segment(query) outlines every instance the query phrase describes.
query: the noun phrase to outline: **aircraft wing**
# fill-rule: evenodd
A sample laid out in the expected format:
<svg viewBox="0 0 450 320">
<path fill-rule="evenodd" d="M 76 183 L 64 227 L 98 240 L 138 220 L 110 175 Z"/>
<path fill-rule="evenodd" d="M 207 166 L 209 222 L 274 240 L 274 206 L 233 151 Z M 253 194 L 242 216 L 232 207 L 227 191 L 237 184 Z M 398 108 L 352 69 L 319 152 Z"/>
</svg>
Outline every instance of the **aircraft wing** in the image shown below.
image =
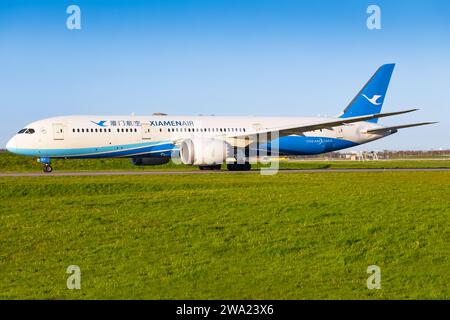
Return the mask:
<svg viewBox="0 0 450 320">
<path fill-rule="evenodd" d="M 261 130 L 253 132 L 249 132 L 245 134 L 235 135 L 229 137 L 236 137 L 236 138 L 248 136 L 253 134 L 257 134 L 273 132 L 279 132 L 279 137 L 283 136 L 295 134 L 299 134 L 320 129 L 330 129 L 334 127 L 356 122 L 365 121 L 372 119 L 385 117 L 397 115 L 412 112 L 419 109 L 411 109 L 409 110 L 401 111 L 368 115 L 352 117 L 344 118 L 337 118 L 330 121 L 317 122 L 299 125 L 297 126 L 294 125 L 279 127 L 268 128 Z"/>
<path fill-rule="evenodd" d="M 352 117 L 344 118 L 337 118 L 332 120 L 298 125 L 299 126 L 292 125 L 280 127 L 267 128 L 252 132 L 248 132 L 244 134 L 226 136 L 225 140 L 227 141 L 232 145 L 243 147 L 251 143 L 252 138 L 248 139 L 253 135 L 274 132 L 278 132 L 280 137 L 295 134 L 299 134 L 320 129 L 331 129 L 334 127 L 357 122 L 365 121 L 373 119 L 391 116 L 412 112 L 419 109 L 410 109 L 408 110 L 385 113 L 380 113 L 376 114 Z"/>
<path fill-rule="evenodd" d="M 412 127 L 426 125 L 437 123 L 438 122 L 421 122 L 423 123 L 418 123 L 402 125 L 396 126 L 386 127 L 374 129 L 367 130 L 367 133 L 376 134 L 388 132 L 393 131 L 399 129 L 407 128 Z"/>
<path fill-rule="evenodd" d="M 344 118 L 338 118 L 326 121 L 309 123 L 306 124 L 267 128 L 252 132 L 248 132 L 237 135 L 230 135 L 225 137 L 226 141 L 235 146 L 244 147 L 252 142 L 252 135 L 275 132 L 279 132 L 279 137 L 295 134 L 300 134 L 311 131 L 322 129 L 331 129 L 334 127 L 357 122 L 366 121 L 372 119 L 387 117 L 412 112 L 419 109 L 410 109 L 408 110 L 368 115 Z M 174 141 L 175 145 L 180 139 Z"/>
</svg>

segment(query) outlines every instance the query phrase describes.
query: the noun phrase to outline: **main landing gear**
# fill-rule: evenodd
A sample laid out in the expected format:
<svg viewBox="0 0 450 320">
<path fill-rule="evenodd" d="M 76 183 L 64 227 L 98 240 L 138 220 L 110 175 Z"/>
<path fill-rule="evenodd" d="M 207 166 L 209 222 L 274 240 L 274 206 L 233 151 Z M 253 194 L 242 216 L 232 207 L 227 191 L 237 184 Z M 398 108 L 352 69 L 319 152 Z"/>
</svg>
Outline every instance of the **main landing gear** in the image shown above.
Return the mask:
<svg viewBox="0 0 450 320">
<path fill-rule="evenodd" d="M 247 162 L 242 164 L 237 163 L 227 164 L 227 169 L 230 171 L 247 171 L 251 170 L 251 164 Z"/>
<path fill-rule="evenodd" d="M 202 166 L 199 166 L 199 169 L 202 170 L 221 170 L 221 164 L 217 164 L 219 165 Z"/>
<path fill-rule="evenodd" d="M 247 162 L 245 163 L 239 164 L 237 163 L 227 164 L 227 169 L 230 171 L 247 171 L 251 170 L 251 164 Z M 221 165 L 210 165 L 206 166 L 199 166 L 199 169 L 202 170 L 221 170 Z"/>
</svg>

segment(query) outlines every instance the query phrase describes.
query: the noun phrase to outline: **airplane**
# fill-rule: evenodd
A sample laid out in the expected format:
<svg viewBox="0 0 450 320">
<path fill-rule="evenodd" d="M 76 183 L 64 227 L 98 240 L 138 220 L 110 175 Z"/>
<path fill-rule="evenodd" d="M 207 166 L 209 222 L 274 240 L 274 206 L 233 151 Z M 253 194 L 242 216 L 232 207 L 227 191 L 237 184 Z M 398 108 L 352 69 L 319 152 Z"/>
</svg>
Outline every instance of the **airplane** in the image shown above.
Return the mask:
<svg viewBox="0 0 450 320">
<path fill-rule="evenodd" d="M 384 127 L 378 123 L 378 119 L 419 110 L 418 109 L 381 113 L 390 80 L 395 64 L 385 64 L 380 67 L 358 93 L 341 114 L 335 117 L 302 117 L 204 116 L 174 116 L 158 113 L 148 116 L 97 116 L 83 115 L 52 117 L 28 124 L 9 140 L 6 147 L 8 151 L 16 154 L 35 157 L 43 164 L 43 171 L 48 173 L 53 171 L 51 164 L 52 159 L 128 158 L 136 165 L 157 165 L 169 162 L 171 158 L 178 156 L 183 164 L 197 166 L 202 170 L 218 170 L 226 161 L 228 170 L 237 171 L 251 170 L 250 150 L 264 151 L 271 156 L 271 147 L 277 146 L 278 155 L 314 155 L 349 148 L 392 135 L 400 129 L 431 124 L 437 122 L 425 122 Z"/>
</svg>

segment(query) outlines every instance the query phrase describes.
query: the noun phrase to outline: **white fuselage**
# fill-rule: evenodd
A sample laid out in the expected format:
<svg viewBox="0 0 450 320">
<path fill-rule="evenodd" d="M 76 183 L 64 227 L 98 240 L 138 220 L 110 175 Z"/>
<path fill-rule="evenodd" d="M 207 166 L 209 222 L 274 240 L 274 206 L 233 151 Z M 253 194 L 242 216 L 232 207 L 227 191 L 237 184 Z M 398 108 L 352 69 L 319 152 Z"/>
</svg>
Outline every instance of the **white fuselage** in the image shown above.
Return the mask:
<svg viewBox="0 0 450 320">
<path fill-rule="evenodd" d="M 239 135 L 251 135 L 263 130 L 285 126 L 318 123 L 336 118 L 300 117 L 230 117 L 208 116 L 167 116 L 67 116 L 50 118 L 27 124 L 25 132 L 16 134 L 8 143 L 7 149 L 15 153 L 38 157 L 62 158 L 105 157 L 130 157 L 146 155 L 159 155 L 167 156 L 166 152 L 177 147 L 173 142 L 188 138 L 224 138 Z M 279 138 L 280 152 L 286 154 L 314 154 L 341 149 L 368 142 L 385 136 L 365 133 L 367 129 L 383 127 L 377 124 L 368 122 L 357 122 L 350 124 L 307 132 L 300 135 L 292 135 Z"/>
</svg>

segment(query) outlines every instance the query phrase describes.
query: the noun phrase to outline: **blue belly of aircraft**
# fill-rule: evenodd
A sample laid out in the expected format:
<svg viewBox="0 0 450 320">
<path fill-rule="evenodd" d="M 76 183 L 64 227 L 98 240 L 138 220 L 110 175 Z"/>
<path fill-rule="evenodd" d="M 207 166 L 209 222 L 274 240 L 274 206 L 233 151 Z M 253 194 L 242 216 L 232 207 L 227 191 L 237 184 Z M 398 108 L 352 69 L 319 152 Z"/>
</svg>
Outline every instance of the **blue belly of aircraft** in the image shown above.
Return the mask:
<svg viewBox="0 0 450 320">
<path fill-rule="evenodd" d="M 286 136 L 278 139 L 279 149 L 279 154 L 294 155 L 311 155 L 329 152 L 333 151 L 347 148 L 352 147 L 357 145 L 357 143 L 348 140 L 332 138 L 322 137 L 291 136 Z"/>
</svg>

